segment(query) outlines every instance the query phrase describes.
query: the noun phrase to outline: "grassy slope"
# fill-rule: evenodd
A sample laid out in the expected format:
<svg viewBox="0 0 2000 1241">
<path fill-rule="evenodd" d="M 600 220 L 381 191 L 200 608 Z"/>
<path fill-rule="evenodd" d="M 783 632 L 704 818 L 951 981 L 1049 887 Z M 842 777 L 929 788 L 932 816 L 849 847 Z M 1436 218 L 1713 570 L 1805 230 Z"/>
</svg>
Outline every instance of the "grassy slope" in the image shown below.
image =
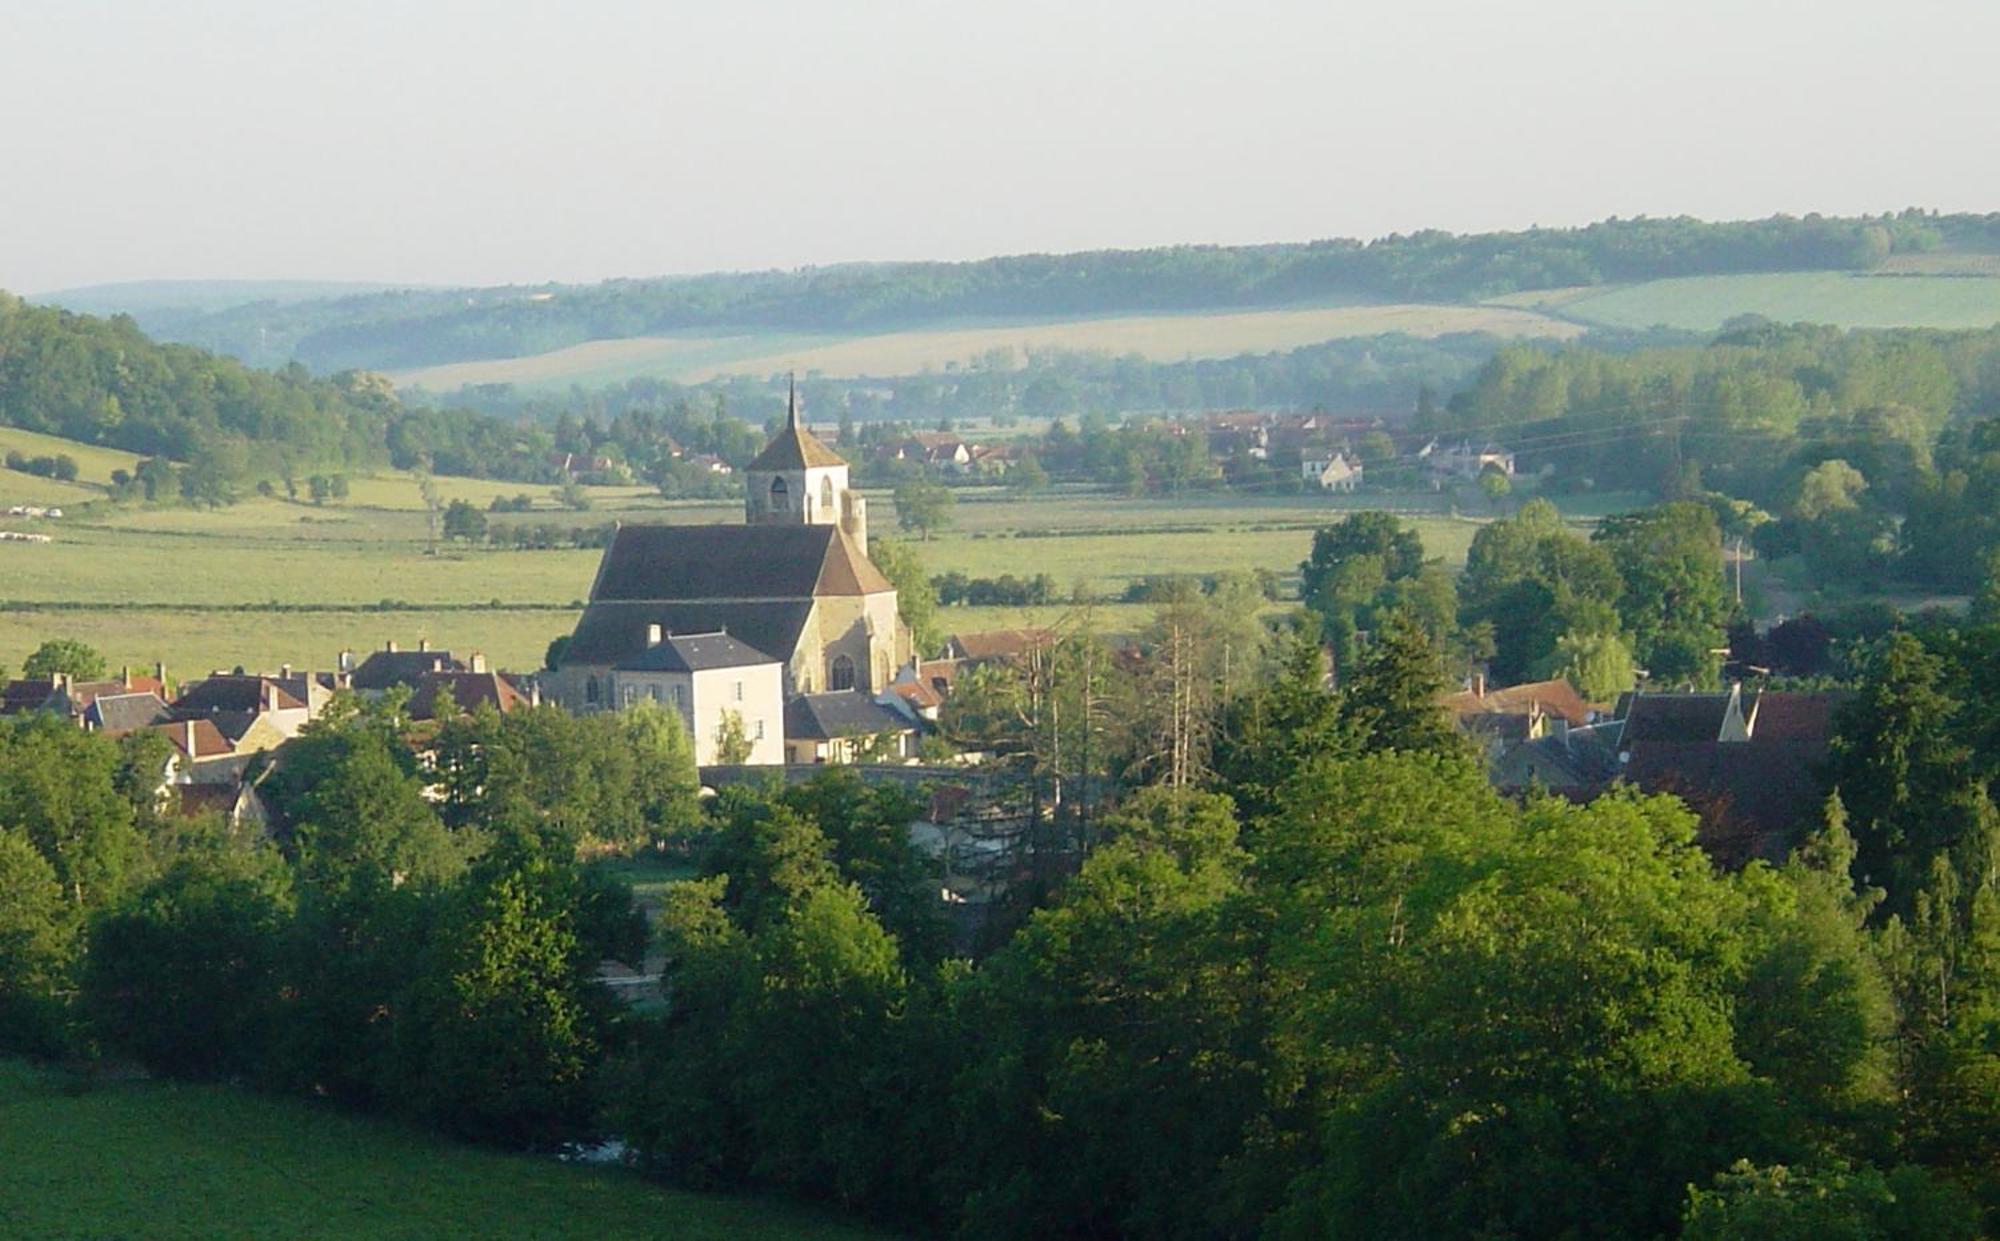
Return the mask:
<svg viewBox="0 0 2000 1241">
<path fill-rule="evenodd" d="M 1548 305 L 1566 316 L 1588 323 L 1639 329 L 1659 324 L 1697 331 L 1713 330 L 1733 316 L 1754 312 L 1782 322 L 1807 321 L 1849 327 L 1889 327 L 1984 328 L 2000 322 L 2000 278 L 1982 277 L 1864 275 L 1825 272 L 1701 277 L 1655 281 L 1576 296 L 1558 296 Z"/>
<path fill-rule="evenodd" d="M 891 333 L 822 336 L 694 335 L 598 341 L 531 357 L 457 363 L 395 373 L 398 384 L 445 392 L 466 384 L 506 382 L 522 386 L 612 383 L 643 375 L 698 381 L 726 373 L 762 376 L 789 369 L 840 377 L 907 374 L 966 362 L 993 349 L 1064 349 L 1135 353 L 1160 361 L 1231 356 L 1294 348 L 1338 338 L 1400 332 L 1423 337 L 1480 330 L 1506 336 L 1571 337 L 1581 331 L 1575 325 L 1512 307 L 1417 304 L 1386 304 L 1183 314 L 1142 315 L 996 324 L 950 325 Z"/>
<path fill-rule="evenodd" d="M 388 1123 L 360 1119 L 299 1101 L 263 1097 L 226 1088 L 119 1082 L 71 1098 L 48 1076 L 14 1061 L 0 1063 L 0 1233 L 9 1237 L 350 1239 L 458 1237 L 759 1239 L 763 1238 L 859 1238 L 881 1235 L 777 1204 L 669 1192 L 628 1173 L 567 1166 L 550 1159 L 498 1154 L 450 1144 Z"/>
</svg>

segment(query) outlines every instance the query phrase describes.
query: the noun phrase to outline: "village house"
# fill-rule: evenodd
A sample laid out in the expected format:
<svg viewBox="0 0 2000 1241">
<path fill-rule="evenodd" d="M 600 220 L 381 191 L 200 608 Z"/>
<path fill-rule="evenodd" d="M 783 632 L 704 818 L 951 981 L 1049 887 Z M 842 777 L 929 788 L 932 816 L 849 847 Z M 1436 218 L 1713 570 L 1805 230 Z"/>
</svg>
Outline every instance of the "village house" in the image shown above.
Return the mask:
<svg viewBox="0 0 2000 1241">
<path fill-rule="evenodd" d="M 441 701 L 448 701 L 456 712 L 468 714 L 487 706 L 502 714 L 539 704 L 539 692 L 531 683 L 525 691 L 512 677 L 488 669 L 484 656 L 475 652 L 462 670 L 440 669 L 424 673 L 416 684 L 408 704 L 409 717 L 413 720 L 437 719 Z"/>
<path fill-rule="evenodd" d="M 420 639 L 415 649 L 401 649 L 395 640 L 388 640 L 381 650 L 371 652 L 357 666 L 353 651 L 343 650 L 338 658 L 338 671 L 348 688 L 364 698 L 378 698 L 389 689 L 399 686 L 415 691 L 427 673 L 466 670 L 465 665 L 452 657 L 448 650 L 433 650 L 427 639 Z"/>
<path fill-rule="evenodd" d="M 1344 452 L 1337 452 L 1329 456 L 1304 458 L 1301 463 L 1301 477 L 1307 483 L 1325 491 L 1351 493 L 1359 487 L 1363 476 L 1363 466 L 1358 457 L 1352 457 Z"/>
<path fill-rule="evenodd" d="M 1055 632 L 1045 627 L 950 634 L 945 645 L 945 659 L 954 665 L 953 672 L 987 663 L 1017 662 L 1034 652 L 1047 649 L 1055 643 Z"/>
<path fill-rule="evenodd" d="M 1469 440 L 1447 446 L 1432 439 L 1416 453 L 1436 489 L 1451 481 L 1474 481 L 1490 470 L 1511 478 L 1515 473 L 1515 458 L 1512 452 L 1491 443 L 1475 447 Z"/>
<path fill-rule="evenodd" d="M 785 705 L 786 760 L 793 764 L 850 763 L 862 761 L 893 762 L 915 757 L 916 726 L 905 714 L 861 692 L 853 690 L 796 696 Z"/>
<path fill-rule="evenodd" d="M 612 668 L 609 684 L 613 703 L 622 710 L 645 700 L 675 711 L 693 737 L 697 765 L 708 766 L 722 762 L 720 746 L 733 728 L 739 731 L 749 753 L 737 761 L 752 764 L 775 764 L 785 762 L 784 672 L 778 660 L 721 631 L 691 634 L 668 634 L 655 627 L 649 629 L 646 650 Z"/>
</svg>

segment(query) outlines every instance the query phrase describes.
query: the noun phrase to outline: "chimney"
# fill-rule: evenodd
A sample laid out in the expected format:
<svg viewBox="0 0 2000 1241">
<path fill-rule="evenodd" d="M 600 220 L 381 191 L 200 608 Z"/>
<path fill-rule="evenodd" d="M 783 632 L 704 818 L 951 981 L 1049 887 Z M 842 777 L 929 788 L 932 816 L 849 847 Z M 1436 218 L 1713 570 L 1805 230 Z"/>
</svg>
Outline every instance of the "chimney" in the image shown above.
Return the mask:
<svg viewBox="0 0 2000 1241">
<path fill-rule="evenodd" d="M 355 658 L 354 653 L 351 649 L 343 648 L 337 656 L 337 670 L 344 674 L 351 674 L 355 666 Z"/>
<path fill-rule="evenodd" d="M 184 748 L 190 760 L 196 757 L 196 733 L 195 722 L 190 720 L 183 723 L 183 732 Z"/>
<path fill-rule="evenodd" d="M 281 678 L 288 681 L 292 679 L 293 675 L 293 667 L 288 663 L 281 664 L 280 673 Z"/>
<path fill-rule="evenodd" d="M 427 653 L 430 648 L 427 638 L 420 638 L 417 649 L 421 653 Z"/>
<path fill-rule="evenodd" d="M 277 685 L 267 680 L 262 682 L 263 698 L 263 704 L 266 711 L 274 711 L 278 710 Z"/>
<path fill-rule="evenodd" d="M 477 674 L 485 674 L 487 670 L 487 662 L 482 652 L 474 651 L 470 657 L 468 667 L 471 672 Z"/>
<path fill-rule="evenodd" d="M 396 653 L 398 649 L 397 642 L 393 639 L 386 641 L 384 650 L 388 653 Z"/>
<path fill-rule="evenodd" d="M 647 645 L 649 649 L 658 646 L 662 641 L 663 637 L 662 626 L 656 622 L 647 625 Z"/>
<path fill-rule="evenodd" d="M 130 690 L 133 686 L 133 679 L 129 664 L 121 668 L 121 681 L 123 688 Z"/>
<path fill-rule="evenodd" d="M 1483 669 L 1474 673 L 1473 684 L 1473 690 L 1475 697 L 1483 699 L 1486 693 L 1486 675 Z"/>
<path fill-rule="evenodd" d="M 164 688 L 166 681 L 166 669 L 163 661 L 157 661 L 155 665 L 155 678 L 160 681 Z"/>
</svg>

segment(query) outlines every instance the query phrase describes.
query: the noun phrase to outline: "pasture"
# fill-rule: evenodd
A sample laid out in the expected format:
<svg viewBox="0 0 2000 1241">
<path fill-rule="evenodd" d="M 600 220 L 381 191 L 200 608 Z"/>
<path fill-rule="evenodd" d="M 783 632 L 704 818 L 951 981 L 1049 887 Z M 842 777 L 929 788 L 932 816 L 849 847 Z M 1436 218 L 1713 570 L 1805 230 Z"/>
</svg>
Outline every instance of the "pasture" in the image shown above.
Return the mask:
<svg viewBox="0 0 2000 1241">
<path fill-rule="evenodd" d="M 223 510 L 103 504 L 81 519 L 35 524 L 57 540 L 49 544 L 0 544 L 0 666 L 14 668 L 44 638 L 69 635 L 96 646 L 116 665 L 162 662 L 184 677 L 222 668 L 330 667 L 343 647 L 364 652 L 391 640 L 485 653 L 496 666 L 519 670 L 539 668 L 549 641 L 571 630 L 600 558 L 596 549 L 520 550 L 433 542 L 415 483 L 405 475 L 354 479 L 349 499 L 320 506 L 259 496 Z M 999 490 L 961 489 L 954 526 L 931 541 L 912 544 L 929 572 L 983 577 L 1051 575 L 1065 599 L 1079 585 L 1101 600 L 1096 621 L 1106 632 L 1134 632 L 1149 622 L 1150 607 L 1116 602 L 1130 584 L 1148 576 L 1263 569 L 1289 579 L 1308 552 L 1313 528 L 1382 498 L 1212 495 L 1134 499 L 1093 492 L 1069 492 L 1023 499 Z M 741 510 L 732 503 L 670 503 L 640 488 L 598 488 L 590 511 L 493 515 L 494 522 L 597 525 L 612 520 L 684 523 L 734 522 Z M 1436 557 L 1459 564 L 1480 519 L 1452 515 L 1437 496 L 1395 497 Z M 1047 623 L 1069 610 L 1067 604 L 1040 608 L 953 607 L 940 614 L 947 632 Z M 439 478 L 439 493 L 481 501 L 526 490 L 545 505 L 547 488 Z M 876 535 L 898 535 L 892 500 L 871 496 L 871 523 Z"/>
<path fill-rule="evenodd" d="M 1338 338 L 1397 333 L 1428 337 L 1464 332 L 1489 332 L 1500 336 L 1566 339 L 1581 334 L 1581 327 L 1519 307 L 1397 303 L 1001 322 L 979 322 L 869 334 L 660 336 L 594 341 L 529 357 L 461 362 L 391 373 L 398 385 L 443 392 L 468 384 L 506 382 L 522 387 L 608 384 L 643 376 L 698 382 L 723 375 L 765 376 L 789 369 L 835 377 L 885 376 L 948 369 L 997 350 L 1066 350 L 1135 353 L 1159 362 L 1287 350 Z"/>
<path fill-rule="evenodd" d="M 2000 322 L 2000 278 L 1989 276 L 1804 272 L 1666 279 L 1572 295 L 1570 290 L 1550 295 L 1543 308 L 1586 324 L 1639 329 L 1660 325 L 1695 331 L 1713 331 L 1734 316 L 1755 313 L 1780 322 L 1805 321 L 1847 327 L 1928 327 L 1946 329 L 1985 328 Z"/>
<path fill-rule="evenodd" d="M 795 1238 L 853 1239 L 882 1236 L 815 1212 L 764 1201 L 697 1195 L 666 1190 L 626 1171 L 569 1166 L 551 1158 L 503 1154 L 461 1146 L 386 1122 L 360 1118 L 307 1102 L 261 1096 L 226 1087 L 123 1081 L 76 1091 L 64 1077 L 13 1060 L 0 1065 L 0 1219 L 0 1236 L 77 1238 L 258 1238 L 262 1239 L 467 1237 L 560 1239 L 676 1237 L 694 1241 Z"/>
</svg>

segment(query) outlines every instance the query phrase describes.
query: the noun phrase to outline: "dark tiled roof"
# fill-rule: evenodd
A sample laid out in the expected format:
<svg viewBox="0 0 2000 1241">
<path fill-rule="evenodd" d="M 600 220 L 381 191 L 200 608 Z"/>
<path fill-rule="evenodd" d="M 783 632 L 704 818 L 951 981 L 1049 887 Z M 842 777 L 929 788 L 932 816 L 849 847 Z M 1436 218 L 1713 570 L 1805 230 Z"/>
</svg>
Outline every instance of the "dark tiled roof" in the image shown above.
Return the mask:
<svg viewBox="0 0 2000 1241">
<path fill-rule="evenodd" d="M 821 740 L 875 734 L 887 729 L 908 731 L 910 723 L 893 710 L 876 702 L 859 689 L 797 696 L 786 704 L 785 728 L 787 739 Z"/>
<path fill-rule="evenodd" d="M 74 711 L 80 712 L 99 697 L 149 691 L 164 697 L 165 685 L 153 676 L 128 676 L 121 678 L 71 683 L 65 691 Z"/>
<path fill-rule="evenodd" d="M 0 714 L 13 714 L 42 709 L 54 694 L 55 686 L 53 681 L 45 679 L 17 679 L 7 683 L 0 691 Z"/>
<path fill-rule="evenodd" d="M 173 704 L 177 712 L 186 715 L 217 713 L 256 713 L 268 708 L 298 710 L 307 704 L 273 679 L 250 675 L 214 675 L 190 685 Z M 267 701 L 267 687 L 275 701 Z"/>
<path fill-rule="evenodd" d="M 1831 691 L 1811 693 L 1768 691 L 1759 696 L 1749 713 L 1753 739 L 1757 741 L 1794 741 L 1825 746 L 1832 737 L 1835 716 L 1840 708 L 1853 698 L 1851 691 Z"/>
<path fill-rule="evenodd" d="M 785 663 L 796 651 L 812 607 L 810 600 L 758 603 L 736 602 L 693 603 L 593 602 L 586 610 L 562 659 L 563 664 L 616 665 L 646 651 L 650 625 L 659 625 L 663 632 L 724 632 Z"/>
<path fill-rule="evenodd" d="M 767 526 L 628 525 L 619 527 L 604 555 L 591 596 L 592 601 L 718 601 L 764 599 L 806 599 L 818 594 L 854 594 L 887 591 L 894 589 L 842 531 L 829 525 Z"/>
<path fill-rule="evenodd" d="M 1678 794 L 1702 817 L 1702 842 L 1721 863 L 1735 866 L 1756 857 L 1780 861 L 1821 812 L 1825 792 L 1816 775 L 1823 747 L 1785 742 L 1655 742 L 1632 748 L 1621 773 L 1641 790 Z"/>
<path fill-rule="evenodd" d="M 1627 715 L 1621 744 L 1627 747 L 1650 742 L 1684 743 L 1715 742 L 1719 736 L 1730 698 L 1726 693 L 1697 694 L 1641 694 L 1634 697 Z"/>
<path fill-rule="evenodd" d="M 98 695 L 84 714 L 89 724 L 109 736 L 118 736 L 162 722 L 168 717 L 168 706 L 155 692 L 145 692 Z"/>
<path fill-rule="evenodd" d="M 417 687 L 427 672 L 457 670 L 462 666 L 446 651 L 432 650 L 396 651 L 378 650 L 370 654 L 353 673 L 351 684 L 355 690 L 381 691 L 397 685 Z"/>
<path fill-rule="evenodd" d="M 725 632 L 693 634 L 667 634 L 660 643 L 617 665 L 620 670 L 684 672 L 756 665 L 777 662 L 769 655 Z"/>
<path fill-rule="evenodd" d="M 422 720 L 434 718 L 439 688 L 448 686 L 452 703 L 461 711 L 470 712 L 482 705 L 490 705 L 502 714 L 528 705 L 528 699 L 503 675 L 491 672 L 435 671 L 424 675 L 411 697 L 409 709 L 411 719 Z"/>
</svg>

